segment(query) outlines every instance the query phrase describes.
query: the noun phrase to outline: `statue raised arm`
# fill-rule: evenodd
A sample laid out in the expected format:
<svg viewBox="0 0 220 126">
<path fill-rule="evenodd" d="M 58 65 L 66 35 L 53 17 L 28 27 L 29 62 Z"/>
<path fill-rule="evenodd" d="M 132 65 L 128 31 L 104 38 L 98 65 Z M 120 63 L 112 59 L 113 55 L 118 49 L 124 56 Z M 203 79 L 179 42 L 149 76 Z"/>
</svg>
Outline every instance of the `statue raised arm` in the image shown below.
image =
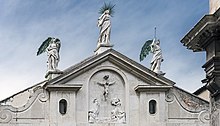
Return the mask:
<svg viewBox="0 0 220 126">
<path fill-rule="evenodd" d="M 151 45 L 150 44 L 151 48 L 151 52 L 153 53 L 153 57 L 151 61 L 151 70 L 155 72 L 160 74 L 161 73 L 160 68 L 162 60 L 163 62 L 162 51 L 160 47 L 160 41 L 155 39 L 154 39 Z"/>
<path fill-rule="evenodd" d="M 109 77 L 109 75 L 106 75 L 102 78 L 104 79 L 104 83 L 97 82 L 98 85 L 99 83 L 99 85 L 104 87 L 104 90 L 103 95 L 105 99 L 106 100 L 107 100 L 109 92 L 109 87 L 114 84 L 115 84 L 115 80 L 114 82 L 110 82 L 108 81 Z"/>
<path fill-rule="evenodd" d="M 140 57 L 140 61 L 141 61 L 148 55 L 150 54 L 148 53 L 152 53 L 153 55 L 153 57 L 151 61 L 151 67 L 150 69 L 156 73 L 160 75 L 165 75 L 165 73 L 164 73 L 160 70 L 161 62 L 163 61 L 162 52 L 162 51 L 160 47 L 160 41 L 156 39 L 152 39 L 154 40 L 150 40 L 146 41 L 141 50 Z"/>
</svg>

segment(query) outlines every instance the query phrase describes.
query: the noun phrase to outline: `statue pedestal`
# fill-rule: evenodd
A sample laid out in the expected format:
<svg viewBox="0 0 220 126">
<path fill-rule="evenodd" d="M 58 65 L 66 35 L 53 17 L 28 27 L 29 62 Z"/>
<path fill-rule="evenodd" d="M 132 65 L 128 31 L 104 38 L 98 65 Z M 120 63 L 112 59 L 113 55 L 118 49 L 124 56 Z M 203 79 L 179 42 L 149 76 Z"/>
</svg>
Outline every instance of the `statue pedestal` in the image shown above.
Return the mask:
<svg viewBox="0 0 220 126">
<path fill-rule="evenodd" d="M 159 75 L 163 76 L 167 73 L 163 73 L 162 71 L 155 71 L 155 73 L 157 73 Z"/>
<path fill-rule="evenodd" d="M 59 70 L 54 70 L 56 71 L 48 71 L 45 76 L 46 79 L 49 80 L 50 80 L 62 74 L 63 74 L 63 72 Z"/>
<path fill-rule="evenodd" d="M 99 54 L 103 52 L 112 48 L 113 46 L 114 45 L 106 44 L 99 44 L 97 48 L 94 52 L 95 52 L 95 55 Z"/>
</svg>

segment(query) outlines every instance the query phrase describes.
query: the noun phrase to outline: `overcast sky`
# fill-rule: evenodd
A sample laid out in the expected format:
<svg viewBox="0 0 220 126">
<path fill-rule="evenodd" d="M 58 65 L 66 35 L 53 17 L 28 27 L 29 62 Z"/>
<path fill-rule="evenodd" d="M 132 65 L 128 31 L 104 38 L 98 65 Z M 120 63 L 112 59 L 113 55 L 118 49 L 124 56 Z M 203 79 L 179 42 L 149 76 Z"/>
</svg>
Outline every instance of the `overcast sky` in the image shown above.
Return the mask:
<svg viewBox="0 0 220 126">
<path fill-rule="evenodd" d="M 63 70 L 73 65 L 94 54 L 96 47 L 99 31 L 96 25 L 99 16 L 98 12 L 101 6 L 106 2 L 110 2 L 116 4 L 114 17 L 112 17 L 112 27 L 111 42 L 114 46 L 113 49 L 140 63 L 139 58 L 140 49 L 146 40 L 154 38 L 154 27 L 157 26 L 157 36 L 160 40 L 163 53 L 164 60 L 161 70 L 167 74 L 164 76 L 177 83 L 175 85 L 190 92 L 193 92 L 204 84 L 200 83 L 205 76 L 204 70 L 200 67 L 205 63 L 205 53 L 194 53 L 182 45 L 180 41 L 184 36 L 208 11 L 209 5 L 207 0 L 1 0 L 0 3 L 0 66 L 0 99 L 3 99 L 37 83 L 43 81 L 46 71 L 46 62 L 47 58 L 46 53 L 36 57 L 37 49 L 48 36 L 60 38 L 62 44 L 60 53 L 61 59 L 58 69 Z M 148 56 L 141 64 L 149 68 L 150 64 L 151 56 Z"/>
</svg>

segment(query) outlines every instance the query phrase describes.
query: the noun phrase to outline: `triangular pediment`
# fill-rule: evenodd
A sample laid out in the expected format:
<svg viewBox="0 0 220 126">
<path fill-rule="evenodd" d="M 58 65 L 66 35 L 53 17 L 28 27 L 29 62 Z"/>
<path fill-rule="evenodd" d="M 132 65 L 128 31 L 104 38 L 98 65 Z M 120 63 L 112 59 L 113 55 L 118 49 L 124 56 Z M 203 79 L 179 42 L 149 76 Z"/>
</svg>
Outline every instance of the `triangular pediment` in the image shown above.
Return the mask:
<svg viewBox="0 0 220 126">
<path fill-rule="evenodd" d="M 132 75 L 140 79 L 144 82 L 145 82 L 151 86 L 172 86 L 176 83 L 172 81 L 160 75 L 159 75 L 140 64 L 122 54 L 112 49 L 110 49 L 98 55 L 94 55 L 88 58 L 77 64 L 70 67 L 63 71 L 63 74 L 53 79 L 48 82 L 49 85 L 60 84 L 64 84 L 81 74 L 82 74 L 91 69 L 107 61 L 115 65 L 119 68 L 124 70 L 128 72 Z"/>
</svg>

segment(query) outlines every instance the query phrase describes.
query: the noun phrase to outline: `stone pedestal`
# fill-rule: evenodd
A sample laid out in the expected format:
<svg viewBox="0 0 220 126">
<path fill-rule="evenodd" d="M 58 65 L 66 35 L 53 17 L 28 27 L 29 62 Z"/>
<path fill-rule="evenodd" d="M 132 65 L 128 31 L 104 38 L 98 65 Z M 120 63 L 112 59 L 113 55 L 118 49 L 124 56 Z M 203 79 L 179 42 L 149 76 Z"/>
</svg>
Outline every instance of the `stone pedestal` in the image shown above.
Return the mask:
<svg viewBox="0 0 220 126">
<path fill-rule="evenodd" d="M 94 52 L 95 52 L 95 55 L 99 54 L 107 50 L 112 49 L 113 45 L 107 44 L 99 44 L 97 48 Z"/>
<path fill-rule="evenodd" d="M 220 15 L 220 9 L 219 9 L 213 14 L 207 15 L 202 18 L 197 24 L 181 41 L 187 48 L 193 50 L 194 52 L 205 51 L 206 53 L 206 63 L 202 66 L 205 70 L 206 74 L 206 78 L 201 82 L 206 83 L 206 88 L 210 91 L 211 99 L 210 97 L 211 115 L 211 126 L 219 126 L 220 124 L 219 120 L 215 118 L 219 118 L 220 106 L 220 54 L 220 19 L 219 21 Z M 215 5 L 218 8 L 220 5 L 220 1 L 214 0 L 210 0 L 210 5 L 213 4 L 210 9 L 214 9 L 214 4 L 215 3 L 219 3 Z M 212 13 L 211 10 L 210 13 Z"/>
<path fill-rule="evenodd" d="M 63 72 L 59 70 L 55 70 L 57 71 L 48 71 L 45 76 L 46 79 L 49 80 L 50 80 L 62 74 L 63 74 Z"/>
</svg>

